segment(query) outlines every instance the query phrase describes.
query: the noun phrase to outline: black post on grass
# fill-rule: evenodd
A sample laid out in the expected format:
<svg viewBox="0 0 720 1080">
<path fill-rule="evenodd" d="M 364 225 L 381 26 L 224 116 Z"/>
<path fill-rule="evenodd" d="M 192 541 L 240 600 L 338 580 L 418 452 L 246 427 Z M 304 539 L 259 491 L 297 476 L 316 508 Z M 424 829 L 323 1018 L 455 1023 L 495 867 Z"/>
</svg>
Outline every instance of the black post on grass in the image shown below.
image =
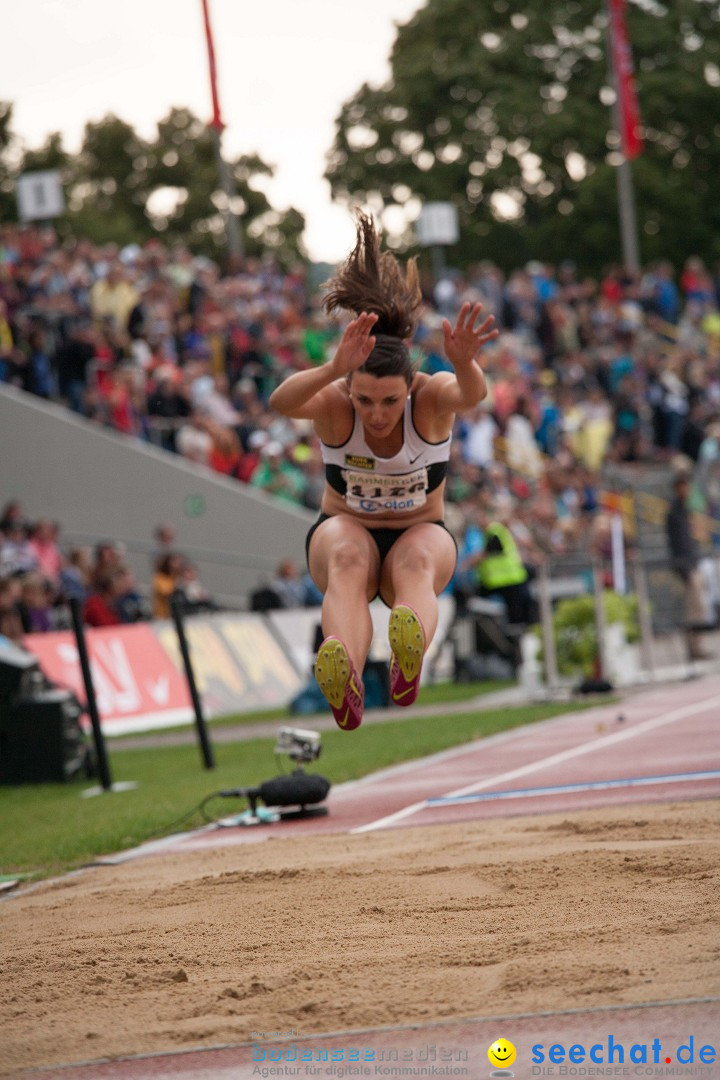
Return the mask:
<svg viewBox="0 0 720 1080">
<path fill-rule="evenodd" d="M 177 635 L 189 690 L 194 710 L 196 728 L 201 748 L 204 764 L 207 769 L 215 768 L 214 756 L 210 742 L 201 702 L 196 683 L 183 618 L 183 596 L 178 592 L 174 592 L 170 602 L 171 612 Z"/>
<path fill-rule="evenodd" d="M 96 757 L 100 781 L 104 791 L 112 790 L 112 780 L 97 704 L 91 672 L 80 603 L 77 597 L 70 598 L 70 609 L 85 691 L 87 710 L 91 720 Z"/>
</svg>

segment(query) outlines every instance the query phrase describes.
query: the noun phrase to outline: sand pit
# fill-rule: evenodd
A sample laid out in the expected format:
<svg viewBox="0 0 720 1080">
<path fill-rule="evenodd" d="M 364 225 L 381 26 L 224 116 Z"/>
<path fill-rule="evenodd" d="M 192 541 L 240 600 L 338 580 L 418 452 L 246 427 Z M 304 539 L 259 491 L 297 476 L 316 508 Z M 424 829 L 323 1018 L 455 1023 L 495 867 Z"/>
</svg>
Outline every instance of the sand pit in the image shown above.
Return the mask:
<svg viewBox="0 0 720 1080">
<path fill-rule="evenodd" d="M 350 835 L 281 838 L 189 854 L 146 857 L 117 866 L 93 868 L 9 898 L 2 906 L 0 1022 L 3 1033 L 0 1075 L 13 1076 L 23 1067 L 250 1041 L 254 1032 L 292 1031 L 307 1034 L 447 1019 L 720 995 L 720 945 L 717 934 L 717 898 L 720 893 L 720 802 L 698 801 L 646 805 Z"/>
</svg>

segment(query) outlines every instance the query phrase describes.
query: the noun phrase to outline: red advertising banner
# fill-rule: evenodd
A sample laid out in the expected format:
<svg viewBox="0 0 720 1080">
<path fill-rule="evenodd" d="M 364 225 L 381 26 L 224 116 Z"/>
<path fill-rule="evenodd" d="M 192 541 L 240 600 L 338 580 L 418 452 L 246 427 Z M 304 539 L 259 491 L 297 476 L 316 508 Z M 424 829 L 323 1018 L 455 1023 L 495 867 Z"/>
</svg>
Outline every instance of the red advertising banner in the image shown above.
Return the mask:
<svg viewBox="0 0 720 1080">
<path fill-rule="evenodd" d="M 193 663 L 193 668 L 199 692 L 208 715 L 213 716 L 259 708 L 269 708 L 287 704 L 301 686 L 301 679 L 261 615 L 215 615 L 187 620 L 185 628 Z M 176 634 L 171 623 L 155 623 L 155 630 L 164 647 L 179 667 L 181 662 Z"/>
<path fill-rule="evenodd" d="M 93 683 L 102 725 L 108 735 L 186 722 L 193 716 L 190 698 L 185 680 L 157 638 L 149 624 L 138 624 L 129 626 L 89 629 L 86 634 Z M 75 640 L 71 631 L 53 633 L 28 635 L 24 640 L 25 647 L 36 656 L 45 675 L 59 685 L 73 690 L 82 702 L 86 698 Z"/>
<path fill-rule="evenodd" d="M 192 721 L 193 713 L 175 630 L 170 621 L 85 630 L 91 670 L 103 730 L 109 735 L 159 728 Z M 287 705 L 304 681 L 262 615 L 217 615 L 187 619 L 186 630 L 196 681 L 206 717 Z M 44 674 L 57 685 L 72 689 L 82 702 L 86 698 L 74 635 L 67 631 L 25 636 L 24 646 L 37 657 Z"/>
<path fill-rule="evenodd" d="M 630 161 L 641 153 L 644 145 L 641 130 L 641 124 L 635 86 L 632 56 L 625 20 L 625 0 L 608 0 L 610 20 L 610 36 L 613 68 L 615 75 L 616 88 L 618 99 L 618 119 L 620 130 L 622 153 Z"/>
</svg>

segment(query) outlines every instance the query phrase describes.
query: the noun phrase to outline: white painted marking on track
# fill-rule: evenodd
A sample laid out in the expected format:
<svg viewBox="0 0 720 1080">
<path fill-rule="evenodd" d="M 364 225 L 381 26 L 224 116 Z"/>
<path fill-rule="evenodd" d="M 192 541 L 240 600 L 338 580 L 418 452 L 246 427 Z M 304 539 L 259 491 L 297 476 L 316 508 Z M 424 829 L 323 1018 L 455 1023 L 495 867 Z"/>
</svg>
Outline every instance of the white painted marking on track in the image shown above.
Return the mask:
<svg viewBox="0 0 720 1080">
<path fill-rule="evenodd" d="M 426 800 L 426 805 L 433 808 L 437 807 L 454 806 L 483 801 L 530 798 L 539 796 L 559 794 L 585 792 L 595 790 L 608 790 L 640 786 L 651 786 L 660 784 L 683 783 L 711 779 L 720 779 L 720 769 L 679 774 L 671 774 L 582 782 L 570 784 L 491 792 L 475 793 L 458 796 L 437 797 Z"/>
<path fill-rule="evenodd" d="M 449 799 L 476 792 L 494 785 L 508 782 L 550 766 L 564 762 L 596 750 L 604 748 L 657 729 L 671 723 L 703 712 L 713 705 L 720 713 L 720 696 L 714 696 L 677 709 L 597 739 L 589 741 L 527 764 L 516 769 L 490 777 L 467 786 L 447 793 L 440 798 Z M 422 800 L 384 817 L 352 829 L 352 835 L 383 828 L 409 817 L 428 806 L 428 800 Z M 562 719 L 568 719 L 566 714 Z"/>
</svg>

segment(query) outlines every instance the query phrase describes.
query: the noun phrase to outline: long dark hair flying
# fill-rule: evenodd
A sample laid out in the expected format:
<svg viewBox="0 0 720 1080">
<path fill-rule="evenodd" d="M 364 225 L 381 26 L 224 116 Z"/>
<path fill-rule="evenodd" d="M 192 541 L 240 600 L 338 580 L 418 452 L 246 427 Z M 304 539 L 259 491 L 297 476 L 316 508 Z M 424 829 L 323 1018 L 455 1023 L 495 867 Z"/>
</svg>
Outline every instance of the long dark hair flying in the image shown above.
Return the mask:
<svg viewBox="0 0 720 1080">
<path fill-rule="evenodd" d="M 356 245 L 339 272 L 327 282 L 323 306 L 328 313 L 341 309 L 355 313 L 372 312 L 379 316 L 372 335 L 376 337 L 376 345 L 365 363 L 359 370 L 376 376 L 401 375 L 410 384 L 413 374 L 413 367 L 405 340 L 413 337 L 422 301 L 422 297 L 415 259 L 409 260 L 405 271 L 391 252 L 381 252 L 379 238 L 373 219 L 362 213 L 358 215 Z"/>
</svg>

